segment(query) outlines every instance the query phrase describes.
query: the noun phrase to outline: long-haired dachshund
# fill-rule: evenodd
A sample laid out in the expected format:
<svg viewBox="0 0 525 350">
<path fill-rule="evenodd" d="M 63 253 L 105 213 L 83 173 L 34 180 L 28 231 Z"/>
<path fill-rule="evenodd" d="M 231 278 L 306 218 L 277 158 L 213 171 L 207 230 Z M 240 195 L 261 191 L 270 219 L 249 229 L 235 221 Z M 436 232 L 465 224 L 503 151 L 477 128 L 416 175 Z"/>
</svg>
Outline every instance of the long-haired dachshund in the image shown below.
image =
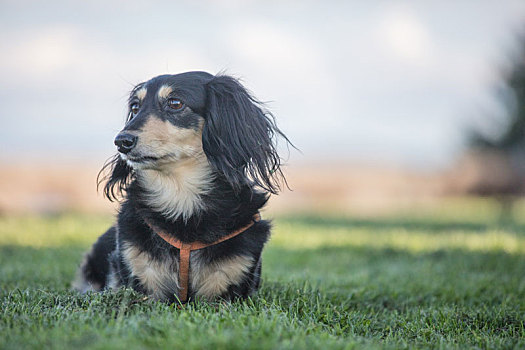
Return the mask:
<svg viewBox="0 0 525 350">
<path fill-rule="evenodd" d="M 129 98 L 129 114 L 125 126 L 114 141 L 119 153 L 102 168 L 105 196 L 111 200 L 123 198 L 116 224 L 97 240 L 81 265 L 74 288 L 82 292 L 107 290 L 125 286 L 131 287 L 156 299 L 183 302 L 198 298 L 210 299 L 221 298 L 228 300 L 249 295 L 259 288 L 261 273 L 261 252 L 270 235 L 270 223 L 266 220 L 260 220 L 259 211 L 266 203 L 270 193 L 277 193 L 285 180 L 280 168 L 281 160 L 276 149 L 276 137 L 287 138 L 277 127 L 272 116 L 247 91 L 236 79 L 225 75 L 212 75 L 205 72 L 189 72 L 176 75 L 162 75 L 135 86 Z"/>
</svg>

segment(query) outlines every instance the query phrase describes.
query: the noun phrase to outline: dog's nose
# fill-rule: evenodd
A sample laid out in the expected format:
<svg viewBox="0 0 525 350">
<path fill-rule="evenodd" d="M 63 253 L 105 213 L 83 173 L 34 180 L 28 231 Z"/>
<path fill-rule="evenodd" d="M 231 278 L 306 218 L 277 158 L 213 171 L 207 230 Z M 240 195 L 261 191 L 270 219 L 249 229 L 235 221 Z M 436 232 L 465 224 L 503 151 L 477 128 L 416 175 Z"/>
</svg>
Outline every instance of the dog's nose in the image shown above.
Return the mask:
<svg viewBox="0 0 525 350">
<path fill-rule="evenodd" d="M 127 133 L 119 133 L 116 137 L 114 141 L 115 145 L 116 145 L 119 152 L 126 154 L 128 153 L 135 147 L 138 137 Z"/>
</svg>

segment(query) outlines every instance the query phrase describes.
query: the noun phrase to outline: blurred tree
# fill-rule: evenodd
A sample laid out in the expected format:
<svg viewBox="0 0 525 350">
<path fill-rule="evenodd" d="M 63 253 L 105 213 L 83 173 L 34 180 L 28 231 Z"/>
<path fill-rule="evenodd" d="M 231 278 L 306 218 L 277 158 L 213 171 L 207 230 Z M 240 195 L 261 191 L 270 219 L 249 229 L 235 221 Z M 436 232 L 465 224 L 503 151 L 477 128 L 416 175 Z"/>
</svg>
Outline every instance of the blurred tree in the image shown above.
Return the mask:
<svg viewBox="0 0 525 350">
<path fill-rule="evenodd" d="M 510 70 L 504 73 L 504 85 L 497 94 L 504 109 L 504 114 L 507 120 L 505 128 L 496 138 L 492 138 L 477 132 L 473 132 L 471 138 L 471 144 L 474 148 L 500 150 L 506 152 L 513 152 L 516 148 L 521 149 L 521 153 L 525 148 L 525 35 L 520 38 L 521 43 L 519 53 L 513 58 Z"/>
<path fill-rule="evenodd" d="M 502 207 L 501 220 L 507 220 L 512 217 L 512 205 L 516 196 L 524 193 L 525 165 L 525 34 L 518 39 L 519 46 L 517 54 L 512 57 L 510 68 L 503 73 L 503 86 L 498 90 L 496 95 L 503 109 L 503 128 L 492 137 L 478 131 L 471 131 L 469 138 L 471 163 L 474 157 L 479 173 L 478 180 L 469 187 L 468 192 L 473 194 L 493 196 L 500 200 Z"/>
</svg>

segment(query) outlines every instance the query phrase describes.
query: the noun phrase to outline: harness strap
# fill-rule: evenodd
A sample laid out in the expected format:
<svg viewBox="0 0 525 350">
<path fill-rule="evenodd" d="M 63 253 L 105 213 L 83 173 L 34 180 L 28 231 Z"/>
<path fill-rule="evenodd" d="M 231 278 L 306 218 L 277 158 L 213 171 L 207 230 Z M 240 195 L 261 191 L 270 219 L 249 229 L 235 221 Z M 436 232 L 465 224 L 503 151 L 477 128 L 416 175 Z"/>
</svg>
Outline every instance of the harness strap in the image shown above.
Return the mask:
<svg viewBox="0 0 525 350">
<path fill-rule="evenodd" d="M 192 244 L 182 244 L 179 253 L 179 279 L 180 289 L 179 293 L 180 301 L 184 303 L 186 302 L 188 298 L 189 280 L 190 254 L 191 256 Z"/>
<path fill-rule="evenodd" d="M 184 303 L 187 302 L 189 285 L 190 265 L 190 255 L 192 250 L 198 250 L 221 243 L 234 237 L 247 230 L 257 222 L 261 220 L 260 214 L 256 213 L 253 217 L 250 223 L 217 240 L 217 241 L 210 243 L 204 243 L 199 241 L 195 241 L 190 243 L 185 243 L 177 239 L 173 236 L 151 224 L 149 220 L 144 219 L 145 222 L 150 228 L 153 231 L 165 241 L 172 246 L 179 249 L 179 270 L 178 277 L 180 286 L 179 295 L 180 301 Z"/>
</svg>

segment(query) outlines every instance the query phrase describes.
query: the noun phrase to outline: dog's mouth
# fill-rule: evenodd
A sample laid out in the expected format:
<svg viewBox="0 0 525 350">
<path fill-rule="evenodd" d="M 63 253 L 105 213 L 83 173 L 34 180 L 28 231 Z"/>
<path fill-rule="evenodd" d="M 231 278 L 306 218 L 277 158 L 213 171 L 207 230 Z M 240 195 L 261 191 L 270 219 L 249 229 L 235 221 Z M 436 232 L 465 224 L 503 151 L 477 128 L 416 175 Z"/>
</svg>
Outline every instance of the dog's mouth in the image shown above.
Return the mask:
<svg viewBox="0 0 525 350">
<path fill-rule="evenodd" d="M 175 158 L 173 154 L 169 154 L 161 156 L 141 155 L 133 155 L 120 153 L 121 159 L 125 161 L 132 167 L 136 167 L 151 166 L 163 161 Z"/>
<path fill-rule="evenodd" d="M 125 156 L 126 160 L 137 163 L 149 162 L 153 162 L 157 161 L 163 157 L 147 156 Z"/>
</svg>

